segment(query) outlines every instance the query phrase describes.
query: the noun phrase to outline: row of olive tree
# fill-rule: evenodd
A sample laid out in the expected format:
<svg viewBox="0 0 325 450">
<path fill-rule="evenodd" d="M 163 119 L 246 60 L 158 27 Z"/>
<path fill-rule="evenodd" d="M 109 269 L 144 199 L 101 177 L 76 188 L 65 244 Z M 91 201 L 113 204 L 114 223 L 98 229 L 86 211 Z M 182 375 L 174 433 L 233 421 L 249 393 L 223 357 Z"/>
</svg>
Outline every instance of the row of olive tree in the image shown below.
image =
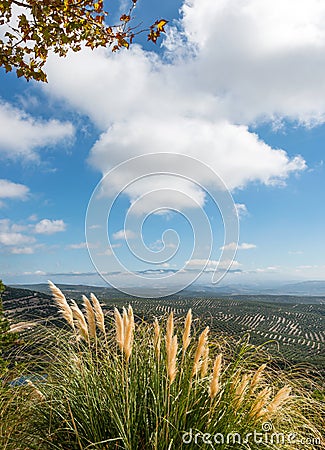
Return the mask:
<svg viewBox="0 0 325 450">
<path fill-rule="evenodd" d="M 4 315 L 2 300 L 2 295 L 5 289 L 4 283 L 0 279 L 0 377 L 3 375 L 8 365 L 8 361 L 6 360 L 4 355 L 10 348 L 17 339 L 17 333 L 10 333 L 10 324 L 8 319 Z"/>
</svg>

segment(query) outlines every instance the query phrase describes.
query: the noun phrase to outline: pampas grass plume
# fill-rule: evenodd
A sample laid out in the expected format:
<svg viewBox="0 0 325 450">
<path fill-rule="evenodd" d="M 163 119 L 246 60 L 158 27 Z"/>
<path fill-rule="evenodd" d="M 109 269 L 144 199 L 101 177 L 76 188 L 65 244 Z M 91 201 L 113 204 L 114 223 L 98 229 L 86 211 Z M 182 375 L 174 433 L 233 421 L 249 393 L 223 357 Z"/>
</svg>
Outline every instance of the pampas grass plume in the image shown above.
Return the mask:
<svg viewBox="0 0 325 450">
<path fill-rule="evenodd" d="M 104 319 L 104 314 L 101 306 L 96 296 L 92 293 L 90 295 L 93 305 L 95 314 L 96 322 L 98 329 L 106 336 L 105 324 Z"/>
<path fill-rule="evenodd" d="M 131 306 L 132 305 L 129 305 L 128 312 L 125 311 L 127 318 L 126 325 L 123 324 L 125 328 L 124 329 L 124 340 L 123 347 L 127 362 L 129 360 L 132 350 L 133 339 L 134 333 L 134 319 L 133 310 Z"/>
<path fill-rule="evenodd" d="M 59 309 L 59 310 L 63 317 L 72 328 L 74 328 L 73 313 L 66 299 L 66 298 L 60 289 L 53 283 L 49 280 L 48 279 L 48 283 L 52 293 L 55 301 Z"/>
<path fill-rule="evenodd" d="M 284 386 L 284 387 L 280 389 L 273 399 L 266 408 L 265 413 L 263 416 L 270 416 L 274 414 L 277 410 L 281 408 L 282 405 L 287 401 L 290 396 L 291 391 L 291 387 L 287 386 Z"/>
<path fill-rule="evenodd" d="M 211 399 L 215 398 L 215 397 L 219 391 L 219 381 L 221 372 L 222 360 L 222 354 L 219 354 L 216 358 L 214 363 L 213 370 L 212 378 L 209 389 L 209 394 Z"/>
<path fill-rule="evenodd" d="M 85 295 L 82 296 L 83 300 L 83 304 L 85 309 L 85 315 L 87 320 L 89 332 L 90 337 L 94 339 L 96 338 L 96 324 L 95 313 L 90 301 Z"/>
<path fill-rule="evenodd" d="M 87 341 L 89 341 L 89 333 L 87 323 L 85 317 L 83 313 L 80 309 L 77 304 L 73 299 L 71 309 L 73 313 L 73 318 L 74 316 L 76 326 L 79 331 L 80 336 Z"/>
<path fill-rule="evenodd" d="M 177 349 L 178 349 L 177 335 L 174 335 L 171 342 L 170 346 L 167 349 L 167 359 L 168 371 L 167 369 L 169 380 L 171 385 L 175 379 L 177 371 L 176 364 Z"/>
<path fill-rule="evenodd" d="M 190 343 L 191 338 L 190 337 L 191 328 L 192 320 L 192 311 L 193 310 L 189 309 L 185 321 L 184 330 L 182 339 L 183 345 L 183 352 L 185 352 L 188 347 Z"/>
<path fill-rule="evenodd" d="M 204 354 L 205 348 L 207 344 L 207 338 L 209 331 L 209 327 L 206 327 L 204 331 L 201 334 L 198 341 L 198 344 L 194 358 L 193 368 L 192 372 L 192 376 L 196 375 L 198 371 L 200 365 L 200 361 L 203 354 Z"/>
</svg>

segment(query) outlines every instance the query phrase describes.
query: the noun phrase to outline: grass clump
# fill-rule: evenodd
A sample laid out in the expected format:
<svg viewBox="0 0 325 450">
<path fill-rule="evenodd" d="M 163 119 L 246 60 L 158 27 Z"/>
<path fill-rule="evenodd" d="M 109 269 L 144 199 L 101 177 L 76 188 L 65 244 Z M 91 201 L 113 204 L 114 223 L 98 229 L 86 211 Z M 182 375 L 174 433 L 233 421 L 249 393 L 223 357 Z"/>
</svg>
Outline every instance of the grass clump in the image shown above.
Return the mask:
<svg viewBox="0 0 325 450">
<path fill-rule="evenodd" d="M 264 352 L 245 341 L 230 345 L 212 334 L 208 327 L 202 330 L 194 327 L 190 310 L 184 321 L 174 319 L 172 312 L 167 319 L 155 320 L 153 324 L 135 320 L 132 307 L 120 311 L 116 309 L 105 325 L 104 315 L 96 296 L 83 297 L 84 312 L 75 302 L 69 303 L 59 289 L 51 283 L 51 288 L 59 310 L 69 326 L 68 330 L 52 330 L 44 351 L 46 359 L 46 382 L 31 382 L 17 389 L 3 387 L 2 399 L 3 403 L 1 448 L 8 450 L 60 449 L 65 450 L 116 449 L 136 450 L 149 449 L 156 450 L 201 448 L 206 449 L 319 449 L 324 448 L 322 439 L 324 405 L 301 387 L 306 381 L 288 377 L 284 372 L 270 368 L 272 361 L 265 362 Z"/>
</svg>

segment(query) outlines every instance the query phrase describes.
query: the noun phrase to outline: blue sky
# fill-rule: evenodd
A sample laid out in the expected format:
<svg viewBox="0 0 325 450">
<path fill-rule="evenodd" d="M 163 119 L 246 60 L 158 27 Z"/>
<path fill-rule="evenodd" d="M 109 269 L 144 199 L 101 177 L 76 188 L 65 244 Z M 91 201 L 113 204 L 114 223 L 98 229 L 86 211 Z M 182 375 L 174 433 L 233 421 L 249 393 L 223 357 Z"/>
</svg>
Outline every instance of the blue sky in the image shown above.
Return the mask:
<svg viewBox="0 0 325 450">
<path fill-rule="evenodd" d="M 223 283 L 268 282 L 325 278 L 324 200 L 325 184 L 323 159 L 325 136 L 325 35 L 320 18 L 325 16 L 325 5 L 315 0 L 295 2 L 291 0 L 249 0 L 245 3 L 234 0 L 199 0 L 155 2 L 139 0 L 135 19 L 149 23 L 161 17 L 168 19 L 167 36 L 156 46 L 147 42 L 143 35 L 130 50 L 114 54 L 104 49 L 93 52 L 87 49 L 63 59 L 51 56 L 46 67 L 49 81 L 47 85 L 17 79 L 15 74 L 0 73 L 0 275 L 6 283 L 32 283 L 45 281 L 96 284 L 105 282 L 95 273 L 98 263 L 106 279 L 119 287 L 134 282 L 128 271 L 159 271 L 160 276 L 181 270 L 186 282 L 205 266 L 206 276 L 215 267 L 224 244 L 223 223 L 207 193 L 215 188 L 217 181 L 204 170 L 184 163 L 197 184 L 192 185 L 182 178 L 180 163 L 170 165 L 172 176 L 147 176 L 142 182 L 137 180 L 137 168 L 127 166 L 115 176 L 108 175 L 100 185 L 104 199 L 111 198 L 121 184 L 131 183 L 118 198 L 108 222 L 111 247 L 105 240 L 107 223 L 93 224 L 89 256 L 85 234 L 86 211 L 91 197 L 102 177 L 119 164 L 142 155 L 155 154 L 154 172 L 162 165 L 161 152 L 194 158 L 211 168 L 224 181 L 237 207 L 240 228 L 238 252 L 232 255 L 233 242 L 227 241 L 233 263 Z M 162 208 L 159 214 L 152 214 L 144 222 L 142 237 L 147 249 L 142 246 L 138 225 L 154 208 Z M 199 217 L 204 212 L 209 219 L 213 237 L 212 243 Z M 141 255 L 149 255 L 152 263 L 145 263 L 131 254 L 128 245 Z M 163 234 L 166 229 L 174 229 L 180 237 L 170 231 L 165 236 L 165 250 L 161 254 Z M 110 275 L 121 270 L 114 253 L 122 260 L 126 273 Z M 195 239 L 186 214 L 197 227 Z M 125 226 L 125 218 L 131 204 L 134 208 Z M 117 16 L 119 2 L 115 2 L 112 17 Z M 191 250 L 196 239 L 197 248 L 191 257 Z M 152 272 L 149 285 L 157 274 Z"/>
</svg>

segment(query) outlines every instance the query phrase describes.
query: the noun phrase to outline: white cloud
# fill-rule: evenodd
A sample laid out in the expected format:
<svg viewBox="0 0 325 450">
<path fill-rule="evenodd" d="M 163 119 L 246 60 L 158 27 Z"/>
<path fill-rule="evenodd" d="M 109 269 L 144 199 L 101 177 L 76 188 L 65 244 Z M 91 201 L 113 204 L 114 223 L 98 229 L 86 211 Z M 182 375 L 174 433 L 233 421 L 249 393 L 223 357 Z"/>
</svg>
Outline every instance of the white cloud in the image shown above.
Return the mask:
<svg viewBox="0 0 325 450">
<path fill-rule="evenodd" d="M 24 235 L 20 233 L 10 232 L 0 232 L 0 244 L 7 246 L 18 245 L 31 243 L 36 241 L 33 237 Z"/>
<path fill-rule="evenodd" d="M 248 215 L 248 211 L 246 206 L 245 204 L 237 203 L 235 205 L 236 209 L 239 219 L 247 215 Z"/>
<path fill-rule="evenodd" d="M 247 243 L 238 244 L 234 242 L 232 242 L 222 247 L 219 249 L 224 250 L 244 250 L 255 249 L 256 247 L 256 245 L 255 244 Z"/>
<path fill-rule="evenodd" d="M 33 160 L 38 158 L 38 150 L 42 147 L 49 146 L 53 146 L 61 142 L 72 138 L 74 134 L 74 129 L 72 124 L 68 122 L 63 123 L 53 119 L 48 121 L 37 119 L 5 102 L 0 100 L 0 155 L 7 159 L 14 159 L 21 158 Z"/>
<path fill-rule="evenodd" d="M 43 219 L 35 225 L 34 232 L 38 234 L 46 234 L 48 235 L 53 234 L 58 232 L 62 232 L 66 230 L 66 225 L 63 220 L 57 220 Z"/>
<path fill-rule="evenodd" d="M 112 249 L 111 251 L 109 248 L 107 249 L 103 252 L 97 253 L 98 256 L 109 256 L 113 255 Z"/>
<path fill-rule="evenodd" d="M 271 147 L 252 132 L 253 127 L 262 121 L 272 121 L 278 125 L 286 118 L 307 125 L 321 123 L 325 116 L 325 33 L 323 27 L 325 3 L 317 0 L 302 0 L 298 2 L 291 0 L 248 0 L 244 2 L 237 0 L 185 0 L 178 30 L 171 28 L 165 44 L 165 58 L 134 45 L 130 50 L 116 54 L 100 49 L 93 52 L 87 49 L 79 53 L 72 53 L 58 64 L 56 57 L 51 57 L 47 65 L 50 83 L 45 88 L 49 94 L 65 99 L 71 107 L 87 115 L 103 131 L 90 154 L 90 163 L 103 174 L 120 162 L 137 155 L 155 152 L 176 152 L 195 157 L 211 166 L 222 178 L 230 189 L 242 188 L 255 181 L 265 184 L 283 184 L 290 174 L 301 171 L 307 166 L 300 155 L 289 157 L 285 150 Z M 128 192 L 132 203 L 147 189 L 155 188 L 157 181 L 148 182 Z M 198 175 L 200 181 L 205 185 L 212 181 Z M 237 206 L 242 216 L 246 211 L 245 206 Z M 127 180 L 132 180 L 134 173 L 126 173 Z M 184 186 L 189 195 L 200 195 L 199 191 L 192 193 Z M 176 189 L 178 181 L 168 186 Z M 119 82 L 127 77 L 128 83 Z"/>
<path fill-rule="evenodd" d="M 76 244 L 71 244 L 66 247 L 73 250 L 85 249 L 90 248 L 97 248 L 98 246 L 98 244 L 93 244 L 85 242 L 81 242 Z"/>
<path fill-rule="evenodd" d="M 36 275 L 43 276 L 47 275 L 47 273 L 43 271 L 39 270 L 37 270 L 33 272 L 28 271 L 24 272 L 23 271 L 23 275 Z"/>
<path fill-rule="evenodd" d="M 131 230 L 126 229 L 124 230 L 122 229 L 114 233 L 113 234 L 113 239 L 117 240 L 134 239 L 138 236 Z"/>
<path fill-rule="evenodd" d="M 77 244 L 72 244 L 68 245 L 68 248 L 70 249 L 74 249 L 76 250 L 81 249 L 85 249 L 87 248 L 87 244 L 86 242 L 82 242 Z"/>
<path fill-rule="evenodd" d="M 161 240 L 159 239 L 154 242 L 152 242 L 149 246 L 150 249 L 154 251 L 161 251 L 165 248 L 176 249 L 177 247 L 177 245 L 171 242 L 172 243 L 166 243 L 166 244 Z"/>
<path fill-rule="evenodd" d="M 206 265 L 206 269 L 204 270 L 213 269 L 223 269 L 227 268 L 231 265 L 230 269 L 232 269 L 240 267 L 242 265 L 237 261 L 236 260 L 230 261 L 221 261 L 215 260 L 197 259 L 194 259 L 186 261 L 187 266 L 190 267 L 197 268 L 201 268 Z"/>
<path fill-rule="evenodd" d="M 16 199 L 25 200 L 27 197 L 29 192 L 29 188 L 27 186 L 20 184 L 4 179 L 0 179 L 0 198 L 3 199 Z"/>
<path fill-rule="evenodd" d="M 14 247 L 11 249 L 11 253 L 14 254 L 33 254 L 34 252 L 34 248 L 32 247 Z"/>
<path fill-rule="evenodd" d="M 0 219 L 0 244 L 6 247 L 15 246 L 20 246 L 26 244 L 30 244 L 35 242 L 35 238 L 33 236 L 29 236 L 21 233 L 25 228 L 25 227 L 15 224 L 11 224 L 10 219 Z"/>
<path fill-rule="evenodd" d="M 268 266 L 270 267 L 262 268 L 257 268 L 256 267 L 255 272 L 260 273 L 275 272 L 281 269 L 282 270 L 281 268 L 274 266 Z"/>
<path fill-rule="evenodd" d="M 197 49 L 197 57 L 193 69 L 194 75 L 198 76 L 203 91 L 212 92 L 216 95 L 231 120 L 251 122 L 261 118 L 281 118 L 286 117 L 307 123 L 323 121 L 325 110 L 324 87 L 325 63 L 322 57 L 325 47 L 325 34 L 324 30 L 325 4 L 317 0 L 250 0 L 243 2 L 239 0 L 187 0 L 182 8 L 183 16 L 183 24 L 186 36 Z"/>
</svg>

